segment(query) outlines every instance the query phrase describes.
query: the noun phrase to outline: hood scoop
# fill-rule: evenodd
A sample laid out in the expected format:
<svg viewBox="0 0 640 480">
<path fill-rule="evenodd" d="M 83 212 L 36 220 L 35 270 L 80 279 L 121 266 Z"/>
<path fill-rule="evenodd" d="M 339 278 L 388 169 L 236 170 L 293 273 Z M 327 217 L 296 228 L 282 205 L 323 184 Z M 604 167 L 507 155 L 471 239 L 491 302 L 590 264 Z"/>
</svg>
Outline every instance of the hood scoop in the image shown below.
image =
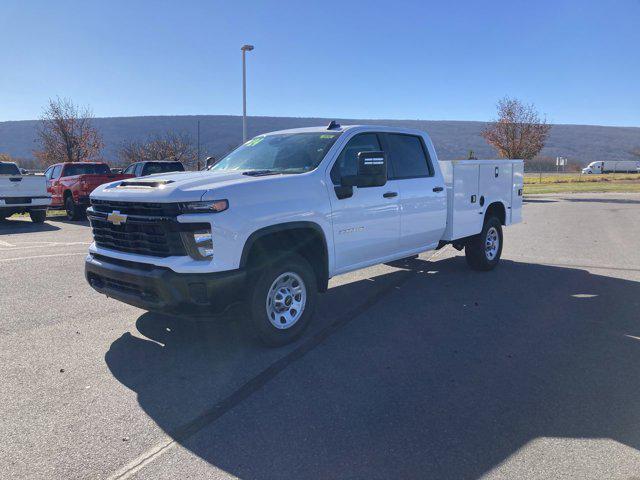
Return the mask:
<svg viewBox="0 0 640 480">
<path fill-rule="evenodd" d="M 116 187 L 119 188 L 161 188 L 168 184 L 175 182 L 172 180 L 128 180 L 130 181 L 125 180 Z"/>
</svg>

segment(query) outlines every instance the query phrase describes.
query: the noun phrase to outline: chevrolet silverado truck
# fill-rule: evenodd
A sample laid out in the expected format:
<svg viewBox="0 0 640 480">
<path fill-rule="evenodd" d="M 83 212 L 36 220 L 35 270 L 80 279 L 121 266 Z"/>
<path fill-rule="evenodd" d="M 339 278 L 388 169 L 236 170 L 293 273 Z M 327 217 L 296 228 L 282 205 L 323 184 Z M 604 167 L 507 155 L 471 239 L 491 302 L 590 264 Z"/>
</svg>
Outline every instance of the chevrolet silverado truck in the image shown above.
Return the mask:
<svg viewBox="0 0 640 480">
<path fill-rule="evenodd" d="M 185 315 L 219 313 L 238 301 L 245 306 L 251 330 L 267 345 L 284 345 L 300 335 L 312 319 L 318 294 L 327 290 L 330 277 L 377 264 L 406 258 L 450 244 L 464 250 L 470 268 L 489 271 L 499 263 L 503 244 L 503 227 L 521 221 L 523 178 L 522 160 L 479 160 L 439 162 L 430 137 L 422 131 L 378 126 L 341 126 L 332 122 L 329 126 L 272 132 L 249 140 L 206 171 L 163 174 L 110 183 L 97 188 L 91 195 L 91 206 L 87 211 L 94 237 L 85 264 L 85 278 L 96 291 L 142 309 Z"/>
<path fill-rule="evenodd" d="M 43 223 L 46 219 L 47 206 L 50 204 L 51 198 L 47 191 L 47 187 L 45 179 L 42 175 L 23 175 L 17 164 L 10 162 L 0 162 L 0 221 L 16 213 L 29 213 L 31 220 L 35 223 Z"/>
<path fill-rule="evenodd" d="M 47 188 L 51 196 L 51 209 L 65 209 L 69 220 L 79 220 L 84 217 L 86 209 L 89 205 L 89 195 L 97 187 L 103 184 L 126 178 L 131 178 L 133 175 L 119 174 L 113 174 L 106 163 L 98 162 L 71 162 L 51 165 L 44 173 L 47 180 Z"/>
</svg>

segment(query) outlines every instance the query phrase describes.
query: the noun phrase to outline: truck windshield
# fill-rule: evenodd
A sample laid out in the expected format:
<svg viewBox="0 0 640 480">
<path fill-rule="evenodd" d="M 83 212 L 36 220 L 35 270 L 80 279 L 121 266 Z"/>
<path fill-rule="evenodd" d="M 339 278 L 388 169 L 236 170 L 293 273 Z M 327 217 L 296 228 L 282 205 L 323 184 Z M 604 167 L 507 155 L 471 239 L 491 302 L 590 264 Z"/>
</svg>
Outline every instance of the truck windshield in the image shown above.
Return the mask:
<svg viewBox="0 0 640 480">
<path fill-rule="evenodd" d="M 66 167 L 64 172 L 64 176 L 70 176 L 90 174 L 112 174 L 108 166 L 104 164 L 73 164 Z"/>
<path fill-rule="evenodd" d="M 20 171 L 16 164 L 10 163 L 0 163 L 0 175 L 20 175 Z"/>
<path fill-rule="evenodd" d="M 257 136 L 236 149 L 210 168 L 211 171 L 227 171 L 231 170 L 244 171 L 260 171 L 278 173 L 303 173 L 315 169 L 338 138 L 341 133 L 333 132 L 310 132 L 306 133 L 277 134 Z"/>
</svg>

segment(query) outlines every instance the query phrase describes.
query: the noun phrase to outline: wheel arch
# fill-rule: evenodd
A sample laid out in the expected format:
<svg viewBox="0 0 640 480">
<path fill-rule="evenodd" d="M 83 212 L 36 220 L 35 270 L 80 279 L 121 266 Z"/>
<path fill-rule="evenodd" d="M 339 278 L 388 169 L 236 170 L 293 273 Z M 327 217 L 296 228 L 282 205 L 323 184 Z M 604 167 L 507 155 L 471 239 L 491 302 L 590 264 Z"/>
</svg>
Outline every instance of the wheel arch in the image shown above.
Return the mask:
<svg viewBox="0 0 640 480">
<path fill-rule="evenodd" d="M 502 201 L 495 201 L 490 204 L 485 211 L 485 215 L 484 216 L 485 220 L 491 216 L 496 216 L 500 221 L 503 226 L 506 225 L 506 219 L 507 209 Z"/>
<path fill-rule="evenodd" d="M 325 234 L 321 226 L 314 222 L 297 221 L 267 226 L 253 232 L 246 241 L 243 247 L 240 262 L 240 268 L 248 268 L 271 250 L 287 250 L 295 252 L 305 258 L 313 267 L 316 274 L 319 291 L 324 292 L 328 289 L 329 266 L 328 248 Z"/>
</svg>

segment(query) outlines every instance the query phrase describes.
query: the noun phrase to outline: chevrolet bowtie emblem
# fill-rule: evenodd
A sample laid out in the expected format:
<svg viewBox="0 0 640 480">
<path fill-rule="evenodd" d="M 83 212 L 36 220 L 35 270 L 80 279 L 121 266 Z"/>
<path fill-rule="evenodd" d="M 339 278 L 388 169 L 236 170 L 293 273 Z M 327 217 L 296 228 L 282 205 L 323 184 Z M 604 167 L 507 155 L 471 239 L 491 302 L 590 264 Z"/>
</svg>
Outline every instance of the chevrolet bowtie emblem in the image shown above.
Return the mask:
<svg viewBox="0 0 640 480">
<path fill-rule="evenodd" d="M 114 211 L 107 216 L 107 221 L 108 221 L 114 225 L 120 225 L 126 222 L 127 218 L 127 215 L 122 214 L 121 215 L 119 211 Z"/>
</svg>

